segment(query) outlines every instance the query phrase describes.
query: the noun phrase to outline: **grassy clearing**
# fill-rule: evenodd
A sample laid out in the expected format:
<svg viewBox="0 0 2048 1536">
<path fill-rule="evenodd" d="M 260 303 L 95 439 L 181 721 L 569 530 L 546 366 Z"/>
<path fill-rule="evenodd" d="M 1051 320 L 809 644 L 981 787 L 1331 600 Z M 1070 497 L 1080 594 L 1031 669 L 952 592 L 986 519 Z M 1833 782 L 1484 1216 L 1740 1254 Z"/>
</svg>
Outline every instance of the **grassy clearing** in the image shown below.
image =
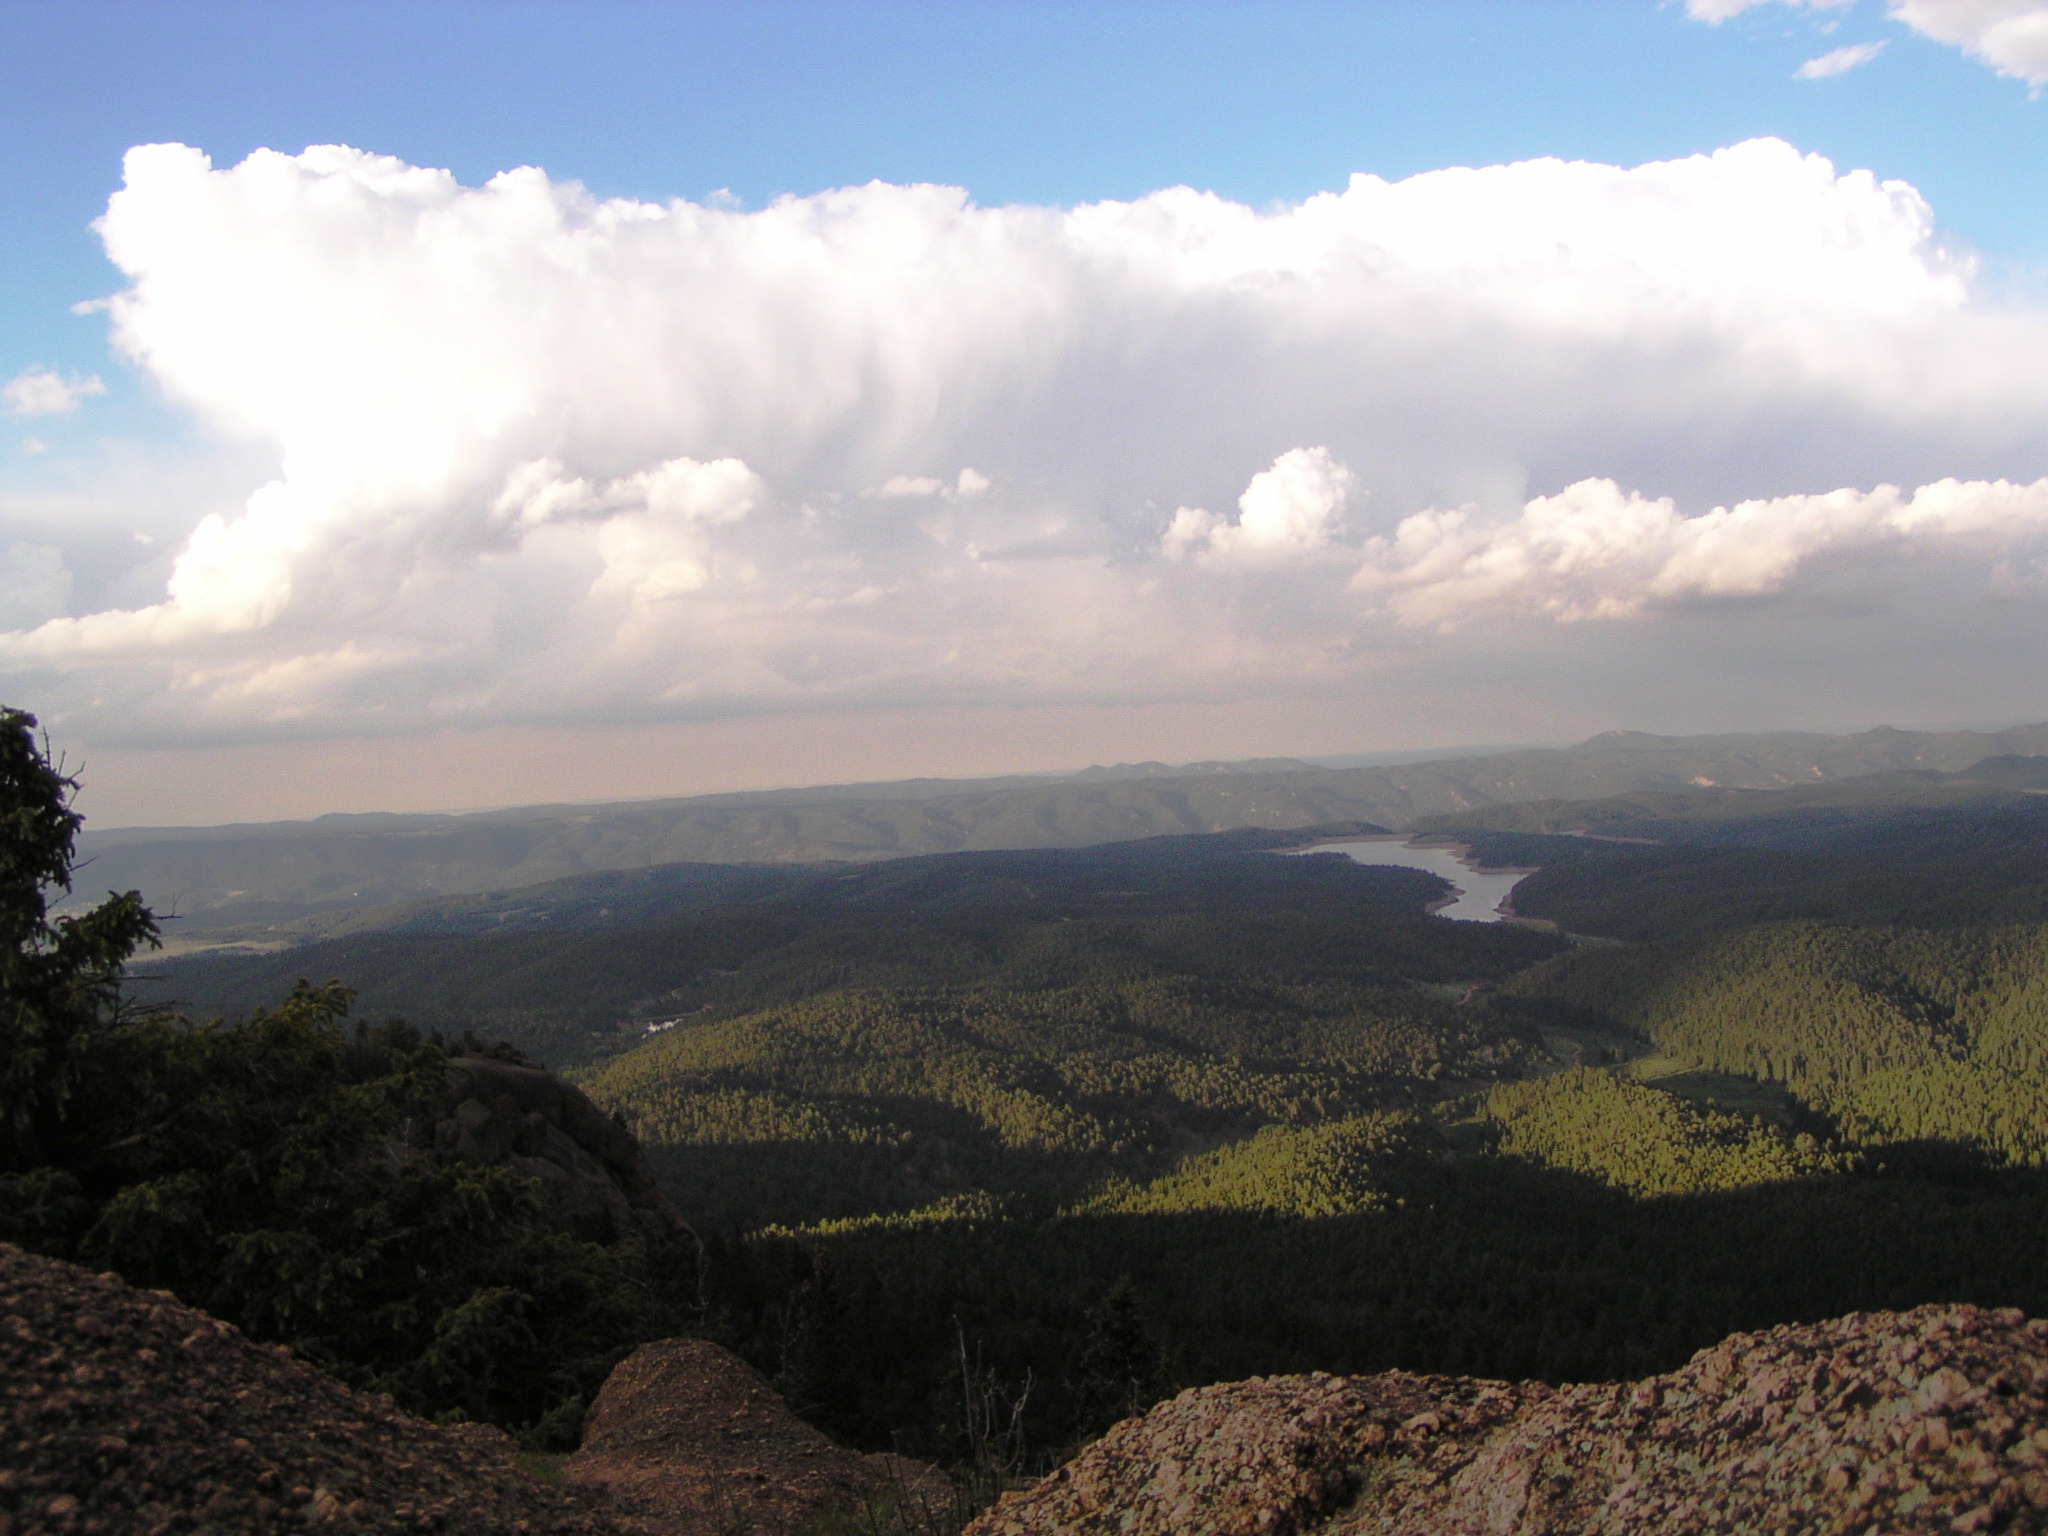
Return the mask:
<svg viewBox="0 0 2048 1536">
<path fill-rule="evenodd" d="M 1629 1077 L 1709 1109 L 1756 1118 L 1784 1127 L 1791 1127 L 1794 1117 L 1794 1102 L 1785 1086 L 1733 1074 L 1705 1070 L 1696 1063 L 1665 1054 L 1653 1054 L 1628 1062 L 1624 1070 Z"/>
<path fill-rule="evenodd" d="M 1629 1064 L 1653 1048 L 1639 1038 L 1619 1032 L 1577 1027 L 1550 1027 L 1541 1032 L 1542 1042 L 1552 1061 L 1542 1071 L 1555 1071 L 1581 1067 L 1601 1067 Z"/>
<path fill-rule="evenodd" d="M 515 1463 L 521 1472 L 537 1482 L 550 1485 L 559 1485 L 563 1480 L 563 1469 L 568 1458 L 567 1454 L 550 1452 L 521 1450 L 515 1454 Z"/>
</svg>

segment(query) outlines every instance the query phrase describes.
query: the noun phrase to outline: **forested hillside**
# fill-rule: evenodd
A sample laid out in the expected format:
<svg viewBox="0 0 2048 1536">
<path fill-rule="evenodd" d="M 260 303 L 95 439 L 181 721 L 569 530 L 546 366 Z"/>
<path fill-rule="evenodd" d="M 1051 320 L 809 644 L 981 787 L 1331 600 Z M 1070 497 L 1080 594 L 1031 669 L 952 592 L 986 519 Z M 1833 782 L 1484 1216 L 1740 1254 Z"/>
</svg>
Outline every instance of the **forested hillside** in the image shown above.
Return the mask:
<svg viewBox="0 0 2048 1536">
<path fill-rule="evenodd" d="M 134 1285 L 167 1291 L 364 1389 L 387 1393 L 415 1413 L 496 1421 L 542 1443 L 573 1442 L 587 1398 L 631 1346 L 696 1318 L 697 1245 L 639 1173 L 630 1141 L 573 1091 L 499 1049 L 429 1037 L 404 1022 L 348 1027 L 344 987 L 296 987 L 236 1021 L 194 1020 L 124 997 L 126 963 L 153 941 L 157 924 L 137 892 L 118 893 L 77 915 L 52 917 L 50 899 L 71 887 L 78 816 L 69 803 L 76 783 L 51 764 L 27 715 L 0 707 L 0 1241 L 118 1273 Z M 554 1121 L 534 1102 L 505 1117 L 561 1160 L 515 1159 L 462 1136 L 498 1114 L 468 1093 L 483 1080 L 537 1082 Z M 568 1209 L 578 1193 L 598 1197 L 608 1190 L 624 1219 L 592 1231 Z M 612 1157 L 636 1170 L 631 1188 L 615 1181 Z"/>
<path fill-rule="evenodd" d="M 1810 1133 L 1792 1134 L 1753 1117 L 1706 1108 L 1616 1073 L 1578 1068 L 1546 1077 L 1503 1084 L 1488 1094 L 1486 1114 L 1499 1130 L 1498 1149 L 1505 1154 L 1596 1178 L 1614 1187 L 1641 1196 L 1700 1194 L 1785 1182 L 1845 1170 L 1850 1160 L 1824 1150 Z"/>
<path fill-rule="evenodd" d="M 1429 992 L 1346 976 L 1341 939 L 1321 954 L 1288 954 L 1284 921 L 1267 920 L 1229 945 L 1203 945 L 1200 924 L 1139 925 L 1087 959 L 1094 974 L 1069 985 L 1028 989 L 994 983 L 954 991 L 844 990 L 718 1024 L 679 1028 L 607 1065 L 588 1080 L 592 1093 L 622 1110 L 686 1207 L 713 1218 L 790 1223 L 903 1212 L 973 1196 L 974 1208 L 1043 1213 L 1090 1197 L 1114 1173 L 1121 1188 L 1169 1172 L 1191 1153 L 1274 1126 L 1315 1127 L 1436 1090 L 1527 1069 L 1537 1050 L 1528 1040 Z M 1484 976 L 1517 946 L 1502 944 L 1494 954 L 1448 954 L 1429 969 Z"/>
<path fill-rule="evenodd" d="M 1514 983 L 1514 995 L 1568 1008 L 1641 1035 L 1669 1054 L 1721 1071 L 1784 1083 L 1805 1102 L 1835 1119 L 1848 1140 L 1871 1148 L 1927 1142 L 1972 1149 L 2001 1162 L 2041 1167 L 2048 1155 L 2048 927 L 1927 930 L 1827 926 L 1806 922 L 1764 925 L 1706 939 L 1582 951 Z"/>
<path fill-rule="evenodd" d="M 1696 828 L 1683 818 L 1635 824 L 1639 833 L 1657 832 L 1660 840 L 1607 841 L 1590 837 L 1439 828 L 1493 863 L 1544 866 L 1514 890 L 1516 912 L 1557 922 L 1573 932 L 1635 942 L 1792 919 L 1933 928 L 1961 928 L 2048 921 L 2048 799 L 2030 795 L 2017 802 L 1934 808 L 1910 807 L 1815 827 L 1764 802 L 1752 820 L 1717 823 L 1712 841 L 1694 841 Z"/>
<path fill-rule="evenodd" d="M 839 1357 L 838 1426 L 856 1436 L 915 1417 L 914 1399 L 944 1377 L 943 1362 L 919 1342 L 918 1317 L 946 1314 L 989 1345 L 1017 1384 L 1031 1371 L 1048 1436 L 1086 1430 L 1085 1397 L 1061 1372 L 1090 1334 L 1089 1305 L 1128 1274 L 1181 1383 L 1284 1369 L 1419 1368 L 1560 1377 L 1616 1376 L 1672 1364 L 1726 1328 L 1945 1298 L 2048 1306 L 2048 1192 L 2041 1165 L 2040 1043 L 2048 1038 L 2048 949 L 2037 926 L 2043 819 L 2035 799 L 1971 795 L 1930 805 L 1878 783 L 1851 814 L 1814 821 L 1810 789 L 1746 798 L 1750 818 L 1723 817 L 1712 838 L 1661 845 L 1526 833 L 1466 834 L 1493 861 L 1545 865 L 1515 893 L 1518 912 L 1654 941 L 1575 943 L 1498 983 L 1449 995 L 1410 982 L 1417 999 L 1441 998 L 1440 1040 L 1471 1039 L 1484 1055 L 1431 1074 L 1416 1057 L 1352 1091 L 1282 1104 L 1245 1097 L 1237 1123 L 1151 1144 L 1159 1168 L 1126 1169 L 1107 1154 L 1067 1165 L 1085 1192 L 1018 1200 L 1028 1176 L 876 1215 L 743 1239 L 736 1221 L 715 1246 L 731 1337 L 768 1358 L 764 1329 L 803 1319 L 818 1288 L 801 1255 L 830 1254 L 835 1314 L 864 1320 Z M 664 1044 L 670 1094 L 708 1091 L 713 1073 Z M 1248 1042 L 1278 1045 L 1313 1070 L 1303 1049 L 1242 1003 Z M 612 1064 L 603 1081 L 659 1072 L 646 1050 Z M 791 1169 L 824 1165 L 791 1145 L 777 1143 Z M 1064 1021 L 1033 1023 L 1028 1038 L 1058 1040 Z"/>
<path fill-rule="evenodd" d="M 147 969 L 138 993 L 201 1013 L 247 1011 L 302 976 L 337 976 L 356 989 L 358 1011 L 497 1036 L 560 1064 L 599 1060 L 643 1040 L 650 1025 L 685 1019 L 696 1028 L 830 992 L 978 988 L 985 995 L 1118 984 L 1171 974 L 1247 975 L 1374 986 L 1467 982 L 1507 974 L 1557 946 L 1529 932 L 1477 930 L 1427 919 L 1422 907 L 1445 891 L 1440 879 L 1417 871 L 1357 865 L 1340 858 L 1280 859 L 1271 851 L 1300 839 L 1249 831 L 1210 838 L 1171 838 L 1067 852 L 992 853 L 796 869 L 692 866 L 566 881 L 484 902 L 457 901 L 403 914 L 395 925 L 261 957 L 182 957 Z"/>
</svg>

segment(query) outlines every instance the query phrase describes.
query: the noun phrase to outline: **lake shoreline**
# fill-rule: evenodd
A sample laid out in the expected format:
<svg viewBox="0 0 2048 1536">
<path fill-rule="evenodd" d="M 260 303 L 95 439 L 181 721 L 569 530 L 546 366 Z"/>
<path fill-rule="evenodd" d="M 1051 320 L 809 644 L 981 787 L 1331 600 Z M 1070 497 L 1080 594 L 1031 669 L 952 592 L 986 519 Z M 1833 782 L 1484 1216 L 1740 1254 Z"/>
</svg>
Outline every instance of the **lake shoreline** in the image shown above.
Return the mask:
<svg viewBox="0 0 2048 1536">
<path fill-rule="evenodd" d="M 1452 840 L 1430 841 L 1409 834 L 1384 833 L 1321 840 L 1296 848 L 1279 851 L 1291 856 L 1321 853 L 1340 853 L 1363 865 L 1412 868 L 1438 876 L 1452 885 L 1451 894 L 1427 904 L 1425 910 L 1458 921 L 1536 923 L 1544 920 L 1519 917 L 1512 908 L 1512 891 L 1525 877 L 1538 871 L 1533 867 L 1510 866 L 1488 867 L 1475 861 L 1470 847 Z M 1363 858 L 1350 850 L 1365 848 L 1396 848 L 1416 856 L 1408 858 Z M 1475 909 L 1462 914 L 1455 909 L 1469 904 Z M 1485 899 L 1499 889 L 1490 905 Z M 1467 876 L 1462 883 L 1456 874 Z"/>
</svg>

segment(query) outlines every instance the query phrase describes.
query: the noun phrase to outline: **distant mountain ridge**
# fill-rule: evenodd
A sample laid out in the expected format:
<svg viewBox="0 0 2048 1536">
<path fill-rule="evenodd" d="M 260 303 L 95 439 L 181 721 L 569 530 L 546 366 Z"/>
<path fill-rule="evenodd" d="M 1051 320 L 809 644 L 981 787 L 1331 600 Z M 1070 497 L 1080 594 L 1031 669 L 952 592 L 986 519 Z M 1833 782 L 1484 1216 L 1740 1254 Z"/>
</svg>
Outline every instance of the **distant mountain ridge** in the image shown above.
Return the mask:
<svg viewBox="0 0 2048 1536">
<path fill-rule="evenodd" d="M 1989 757 L 2048 755 L 2048 723 L 1999 731 L 1912 732 L 1883 728 L 1844 737 L 1802 732 L 1680 737 L 1613 731 L 1566 749 L 1533 749 L 1394 765 L 1330 768 L 1289 759 L 1183 765 L 1134 764 L 1060 777 L 1020 776 L 978 781 L 919 780 L 610 804 L 543 806 L 459 815 L 378 815 L 216 828 L 86 830 L 81 893 L 133 888 L 192 929 L 281 921 L 313 912 L 425 897 L 510 889 L 575 875 L 683 862 L 742 864 L 860 861 L 942 852 L 1078 846 L 1143 837 L 1255 827 L 1285 830 L 1363 820 L 1395 827 L 1487 806 L 1697 788 L 1776 788 L 1898 770 L 1961 771 Z"/>
</svg>

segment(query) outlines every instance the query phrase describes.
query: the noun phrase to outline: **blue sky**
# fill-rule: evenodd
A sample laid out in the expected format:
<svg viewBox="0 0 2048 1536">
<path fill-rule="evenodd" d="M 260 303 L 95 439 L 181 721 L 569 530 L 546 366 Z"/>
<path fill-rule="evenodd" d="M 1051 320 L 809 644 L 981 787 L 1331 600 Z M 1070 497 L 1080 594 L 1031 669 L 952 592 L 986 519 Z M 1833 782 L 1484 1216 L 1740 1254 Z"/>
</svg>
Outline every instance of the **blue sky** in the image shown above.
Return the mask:
<svg viewBox="0 0 2048 1536">
<path fill-rule="evenodd" d="M 1696 728 L 2048 713 L 2025 688 L 1961 688 L 1949 672 L 2003 669 L 2036 640 L 2024 603 L 1970 629 L 1928 619 L 1976 579 L 2011 597 L 2037 580 L 2030 511 L 1965 516 L 1976 574 L 1868 574 L 1933 516 L 1868 505 L 1853 537 L 1797 496 L 2048 476 L 2028 355 L 2048 269 L 2048 114 L 2005 42 L 1940 42 L 1978 13 L 2032 11 L 2030 0 L 1715 4 L 1742 12 L 1711 26 L 1678 3 L 1252 4 L 52 4 L 9 0 L 0 25 L 0 378 L 99 379 L 104 392 L 0 421 L 0 543 L 24 581 L 0 683 L 121 766 L 124 753 L 323 752 L 320 742 L 447 741 L 447 733 L 608 731 L 612 757 L 672 758 L 677 732 L 724 733 L 726 766 L 689 782 L 638 770 L 593 792 L 1036 766 L 1108 756 L 1212 756 L 1554 738 L 1609 724 Z M 1834 162 L 1825 185 L 1764 154 L 1700 181 L 1657 171 L 1556 216 L 1559 273 L 1533 278 L 1487 231 L 1543 223 L 1526 173 L 1346 213 L 1438 300 L 1504 260 L 1532 284 L 1512 316 L 1456 310 L 1441 356 L 1399 340 L 1398 306 L 1357 332 L 1353 360 L 1280 355 L 1305 321 L 1232 313 L 1267 340 L 1203 341 L 1183 308 L 1131 345 L 1168 363 L 1002 352 L 1001 304 L 954 294 L 978 350 L 922 362 L 803 435 L 764 428 L 812 404 L 800 374 L 834 357 L 763 346 L 755 394 L 682 425 L 550 427 L 432 487 L 319 414 L 336 401 L 267 402 L 353 368 L 350 325 L 406 331 L 397 309 L 330 323 L 314 313 L 356 233 L 285 219 L 270 267 L 233 170 L 253 152 L 340 143 L 481 186 L 504 169 L 539 166 L 564 228 L 581 227 L 572 194 L 748 209 L 871 182 L 957 185 L 983 210 L 1114 202 L 1134 239 L 1227 239 L 1239 203 L 1306 267 L 1287 211 L 1364 171 L 1387 181 L 1554 156 L 1627 171 L 1766 138 Z M 344 517 L 414 520 L 369 577 L 404 592 L 463 538 L 488 565 L 503 535 L 448 530 L 544 481 L 519 526 L 586 542 L 521 556 L 662 618 L 672 673 L 616 662 L 638 628 L 511 637 L 457 663 L 421 617 L 303 615 L 307 560 Z M 94 233 L 133 145 L 192 145 L 240 212 L 208 225 L 198 202 L 134 212 L 126 276 Z M 968 567 L 933 566 L 934 551 L 1055 581 L 1086 644 L 938 618 Z M 220 291 L 137 303 L 120 351 L 107 313 L 72 310 L 163 271 L 188 224 L 248 286 L 280 277 L 276 311 Z M 863 227 L 1001 247 L 1027 284 L 1083 283 L 1031 233 L 866 198 Z M 581 397 L 548 403 L 537 331 L 525 363 L 479 363 L 489 326 L 387 351 L 356 392 L 443 366 L 527 368 L 522 421 L 568 419 Z M 1710 505 L 1760 497 L 1798 574 L 1693 575 Z M 818 308 L 802 286 L 720 291 L 768 331 L 867 324 L 899 295 Z M 1567 591 L 1552 525 L 1631 531 L 1634 576 Z M 1605 260 L 1665 273 L 1603 318 L 1582 292 L 1560 341 L 1551 283 Z M 618 343 L 574 366 L 644 370 L 696 410 L 708 386 L 677 358 Z M 1061 298 L 1051 329 L 1184 298 L 1192 268 L 1159 287 Z M 596 324 L 651 303 L 697 265 L 612 253 L 635 267 Z M 221 523 L 233 590 L 277 589 L 200 623 L 191 584 L 216 567 L 206 519 Z M 539 598 L 530 572 L 474 610 L 503 637 L 523 604 L 584 613 L 584 585 Z M 470 768 L 425 798 L 456 805 L 563 792 Z M 598 302 L 505 266 L 502 330 L 548 304 Z M 869 603 L 890 622 L 794 641 L 788 614 Z M 1559 419 L 1553 392 L 1588 371 L 1642 378 Z M 1907 207 L 1850 184 L 1856 169 L 1909 184 L 1934 210 L 1931 238 Z M 1359 288 L 1303 302 L 1334 327 L 1393 291 Z M 368 478 L 310 501 L 301 467 L 325 456 Z M 1869 43 L 1875 56 L 1831 78 L 1798 78 L 1808 60 Z M 301 378 L 257 345 L 305 321 Z M 1547 573 L 1504 596 L 1475 574 L 1530 561 Z M 1131 606 L 1154 632 L 1107 640 L 1103 613 Z M 262 534 L 266 482 L 303 510 Z M 1176 185 L 1219 195 L 1194 211 L 1145 201 Z M 1258 410 L 1228 403 L 1233 381 L 1265 367 Z M 201 196 L 191 175 L 158 161 L 163 197 Z M 869 348 L 924 320 L 914 309 L 875 320 Z M 196 799 L 148 811 L 163 820 L 225 813 Z M 1930 368 L 1953 387 L 1872 393 Z M 713 311 L 684 307 L 666 321 L 697 337 Z M 1761 374 L 1751 364 L 1792 329 L 1802 339 Z M 294 168 L 306 187 L 371 171 Z M 851 531 L 799 548 L 827 513 Z M 207 357 L 207 323 L 243 337 Z M 849 294 L 889 274 L 844 269 Z"/>
<path fill-rule="evenodd" d="M 105 327 L 68 309 L 117 285 L 92 233 L 130 144 L 180 140 L 230 164 L 254 149 L 345 143 L 452 170 L 467 183 L 528 163 L 607 195 L 697 198 L 724 187 L 748 203 L 876 179 L 960 184 L 985 204 L 1127 198 L 1180 182 L 1257 205 L 1335 187 L 1357 169 L 1388 176 L 1551 155 L 1633 165 L 1767 135 L 1919 187 L 1949 229 L 1997 260 L 2030 270 L 2048 259 L 2048 111 L 2019 84 L 1887 22 L 1877 4 L 1817 15 L 1764 8 L 1711 28 L 1656 0 L 1468 0 L 1464 3 L 928 3 L 584 3 L 120 4 L 11 0 L 0 12 L 0 371 L 36 362 L 99 366 Z M 1835 81 L 1795 80 L 1798 65 L 1843 41 L 1892 40 L 1873 64 Z"/>
</svg>

